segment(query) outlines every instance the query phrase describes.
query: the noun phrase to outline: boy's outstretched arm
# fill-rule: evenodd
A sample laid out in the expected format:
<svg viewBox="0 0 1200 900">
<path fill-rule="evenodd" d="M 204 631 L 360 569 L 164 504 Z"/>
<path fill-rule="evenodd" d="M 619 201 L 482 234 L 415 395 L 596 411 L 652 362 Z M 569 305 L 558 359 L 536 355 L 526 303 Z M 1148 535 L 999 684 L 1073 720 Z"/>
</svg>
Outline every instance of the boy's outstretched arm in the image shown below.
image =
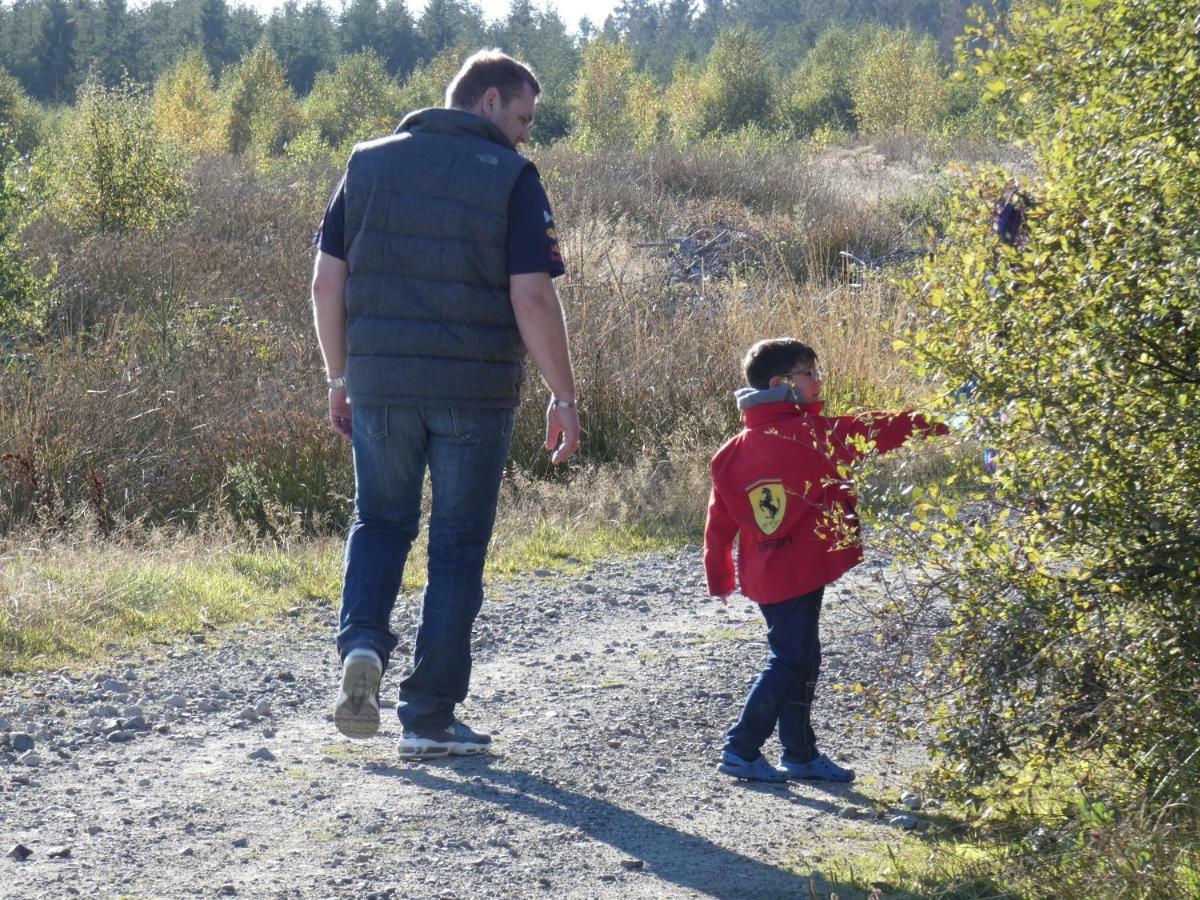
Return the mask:
<svg viewBox="0 0 1200 900">
<path fill-rule="evenodd" d="M 724 603 L 728 595 L 734 592 L 736 585 L 732 556 L 732 548 L 738 525 L 729 514 L 714 486 L 710 493 L 704 540 L 704 561 L 707 586 L 710 595 L 720 597 Z"/>
<path fill-rule="evenodd" d="M 909 409 L 899 413 L 873 411 L 851 416 L 838 417 L 835 429 L 841 436 L 853 462 L 865 454 L 857 445 L 863 441 L 871 448 L 869 452 L 882 454 L 900 447 L 914 434 L 933 434 L 941 436 L 949 434 L 949 430 L 945 424 L 932 421 L 922 414 Z"/>
</svg>

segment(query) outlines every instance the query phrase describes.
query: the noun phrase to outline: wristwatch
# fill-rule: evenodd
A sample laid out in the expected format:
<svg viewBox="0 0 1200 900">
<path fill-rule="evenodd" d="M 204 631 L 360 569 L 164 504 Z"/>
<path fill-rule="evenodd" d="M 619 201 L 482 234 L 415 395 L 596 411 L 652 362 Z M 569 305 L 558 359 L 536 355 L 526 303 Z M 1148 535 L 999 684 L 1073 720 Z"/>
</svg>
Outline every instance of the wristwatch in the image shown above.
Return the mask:
<svg viewBox="0 0 1200 900">
<path fill-rule="evenodd" d="M 329 389 L 345 389 L 346 385 L 346 380 L 345 376 L 338 376 L 336 377 L 328 378 L 327 383 Z"/>
<path fill-rule="evenodd" d="M 556 409 L 576 408 L 577 402 L 576 400 L 565 400 L 552 397 L 551 406 Z"/>
</svg>

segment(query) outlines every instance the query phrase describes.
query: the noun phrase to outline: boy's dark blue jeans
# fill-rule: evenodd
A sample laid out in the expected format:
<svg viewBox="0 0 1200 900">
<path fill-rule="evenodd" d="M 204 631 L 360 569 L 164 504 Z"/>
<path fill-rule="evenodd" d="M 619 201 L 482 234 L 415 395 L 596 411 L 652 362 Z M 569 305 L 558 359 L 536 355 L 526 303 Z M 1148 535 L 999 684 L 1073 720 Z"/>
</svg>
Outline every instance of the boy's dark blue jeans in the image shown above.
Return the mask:
<svg viewBox="0 0 1200 900">
<path fill-rule="evenodd" d="M 752 686 L 739 719 L 727 733 L 725 748 L 749 762 L 761 756 L 761 748 L 778 724 L 780 742 L 785 760 L 798 763 L 807 763 L 818 755 L 814 731 L 811 726 L 811 708 L 820 666 L 819 617 L 824 587 L 807 594 L 781 603 L 759 605 L 767 624 L 768 656 L 765 667 Z"/>
<path fill-rule="evenodd" d="M 482 573 L 494 523 L 499 490 L 514 421 L 514 411 L 427 407 L 352 405 L 352 439 L 356 485 L 355 516 L 347 542 L 338 647 L 342 659 L 353 648 L 371 648 L 386 665 L 398 642 L 389 625 L 410 548 L 419 530 L 423 484 L 427 467 L 431 485 L 427 582 L 425 586 L 411 672 L 401 683 L 398 713 L 405 730 L 423 734 L 450 726 L 455 705 L 466 699 L 471 671 L 470 638 L 483 598 Z"/>
</svg>

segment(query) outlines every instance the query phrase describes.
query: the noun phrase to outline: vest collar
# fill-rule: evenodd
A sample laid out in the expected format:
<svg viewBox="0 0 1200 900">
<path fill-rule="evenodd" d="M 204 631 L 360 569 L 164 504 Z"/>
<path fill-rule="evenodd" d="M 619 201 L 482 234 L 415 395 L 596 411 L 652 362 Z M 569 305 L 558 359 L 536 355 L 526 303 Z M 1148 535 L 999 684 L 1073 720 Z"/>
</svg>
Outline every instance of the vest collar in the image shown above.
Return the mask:
<svg viewBox="0 0 1200 900">
<path fill-rule="evenodd" d="M 516 149 L 501 130 L 488 119 L 462 110 L 446 108 L 427 108 L 412 112 L 405 116 L 396 130 L 397 134 L 404 132 L 419 132 L 470 135 L 490 140 L 516 152 Z"/>
</svg>

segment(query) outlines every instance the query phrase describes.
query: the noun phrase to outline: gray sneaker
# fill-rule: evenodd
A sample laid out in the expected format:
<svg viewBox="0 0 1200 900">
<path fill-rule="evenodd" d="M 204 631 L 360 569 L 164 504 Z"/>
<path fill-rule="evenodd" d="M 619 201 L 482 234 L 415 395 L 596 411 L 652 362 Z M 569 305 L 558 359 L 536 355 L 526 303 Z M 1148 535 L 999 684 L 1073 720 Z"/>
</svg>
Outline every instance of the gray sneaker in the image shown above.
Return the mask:
<svg viewBox="0 0 1200 900">
<path fill-rule="evenodd" d="M 380 723 L 378 692 L 382 675 L 382 664 L 378 655 L 372 650 L 365 648 L 357 648 L 348 653 L 343 663 L 342 683 L 334 714 L 335 725 L 340 733 L 352 738 L 363 739 L 372 737 L 378 732 Z"/>
<path fill-rule="evenodd" d="M 398 746 L 399 756 L 403 759 L 428 759 L 456 755 L 476 755 L 487 751 L 492 740 L 490 735 L 476 732 L 456 718 L 447 728 L 430 732 L 421 733 L 405 730 Z"/>
</svg>

